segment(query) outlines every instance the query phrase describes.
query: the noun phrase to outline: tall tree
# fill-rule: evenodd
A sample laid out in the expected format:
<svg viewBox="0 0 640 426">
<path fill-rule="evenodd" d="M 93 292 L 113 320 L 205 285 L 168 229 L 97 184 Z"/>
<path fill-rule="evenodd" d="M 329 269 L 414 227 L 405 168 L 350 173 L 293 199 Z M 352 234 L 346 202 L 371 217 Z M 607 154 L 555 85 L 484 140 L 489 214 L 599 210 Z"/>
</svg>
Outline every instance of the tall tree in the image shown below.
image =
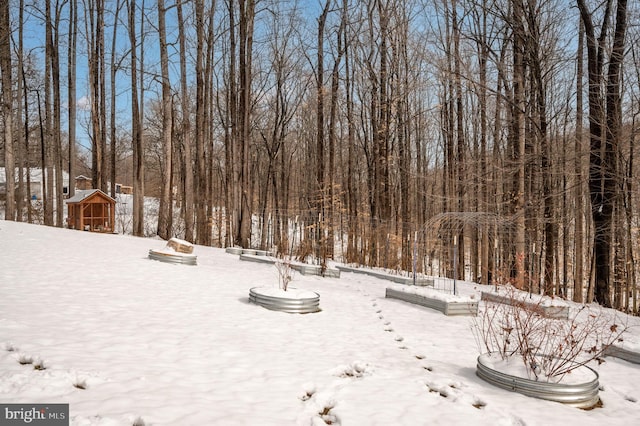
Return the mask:
<svg viewBox="0 0 640 426">
<path fill-rule="evenodd" d="M 4 118 L 4 151 L 6 200 L 5 209 L 5 218 L 8 220 L 15 220 L 16 215 L 15 200 L 15 164 L 13 142 L 13 100 L 12 67 L 10 39 L 9 0 L 0 0 L 0 27 L 5 28 L 0 33 L 0 72 L 2 75 L 2 110 Z"/>
<path fill-rule="evenodd" d="M 511 137 L 513 165 L 515 169 L 515 178 L 513 183 L 512 200 L 512 205 L 516 221 L 515 239 L 514 243 L 515 253 L 513 268 L 517 286 L 521 288 L 524 286 L 526 234 L 525 221 L 526 194 L 525 189 L 525 177 L 526 124 L 525 115 L 526 105 L 525 88 L 526 70 L 525 53 L 526 33 L 524 7 L 524 0 L 514 0 L 511 19 L 513 35 L 512 45 L 513 51 L 513 81 L 512 122 L 512 133 Z"/>
<path fill-rule="evenodd" d="M 22 113 L 26 102 L 26 98 L 23 94 L 24 82 L 24 77 L 23 73 L 24 67 L 24 57 L 23 53 L 24 47 L 24 0 L 20 0 L 19 4 L 18 19 L 18 43 L 16 55 L 17 64 L 16 101 L 17 101 L 16 112 L 16 121 L 15 126 L 16 132 L 17 154 L 18 178 L 18 185 L 16 201 L 17 222 L 24 220 L 24 216 L 25 202 L 29 202 L 27 196 L 25 185 L 25 169 L 28 169 L 28 150 L 25 146 L 24 140 L 25 136 L 23 132 L 23 120 Z"/>
<path fill-rule="evenodd" d="M 236 122 L 238 129 L 236 133 L 239 150 L 237 159 L 239 163 L 238 168 L 240 174 L 238 180 L 240 195 L 239 225 L 236 236 L 236 243 L 243 247 L 251 247 L 251 225 L 252 207 L 251 172 L 250 157 L 251 138 L 252 78 L 252 62 L 255 13 L 255 0 L 240 0 L 238 11 L 238 75 L 239 81 L 237 118 Z"/>
<path fill-rule="evenodd" d="M 172 201 L 171 190 L 172 154 L 173 150 L 172 145 L 172 110 L 173 110 L 171 89 L 169 77 L 169 63 L 167 47 L 165 18 L 166 12 L 164 0 L 157 0 L 158 14 L 158 27 L 160 48 L 161 66 L 162 96 L 162 131 L 164 162 L 164 167 L 161 178 L 162 184 L 159 209 L 158 226 L 157 232 L 160 237 L 166 239 L 170 239 L 172 232 Z"/>
<path fill-rule="evenodd" d="M 177 0 L 177 12 L 180 52 L 180 80 L 181 102 L 182 154 L 183 197 L 182 210 L 181 209 L 185 227 L 185 239 L 190 242 L 194 242 L 194 213 L 193 209 L 194 203 L 194 192 L 193 161 L 191 151 L 192 138 L 191 131 L 191 112 L 189 99 L 187 67 L 187 47 L 182 0 Z"/>
<path fill-rule="evenodd" d="M 325 178 L 325 106 L 324 47 L 325 27 L 331 0 L 327 0 L 318 19 L 316 73 L 316 171 L 315 175 L 316 185 L 316 194 L 311 194 L 313 208 L 311 212 L 312 216 L 309 220 L 315 224 L 315 233 L 314 240 L 321 241 L 323 232 L 322 225 L 325 220 L 326 189 Z M 321 247 L 324 252 L 324 244 L 318 244 L 316 248 L 316 257 L 324 259 L 324 254 L 320 253 Z"/>
<path fill-rule="evenodd" d="M 51 76 L 52 71 L 51 60 L 53 45 L 52 36 L 53 26 L 51 20 L 51 11 L 50 2 L 45 2 L 45 50 L 44 93 L 44 128 L 40 130 L 44 133 L 44 140 L 41 136 L 42 161 L 41 168 L 42 172 L 43 204 L 43 214 L 44 224 L 50 226 L 54 226 L 53 182 L 52 148 L 54 144 L 50 143 L 54 140 L 53 129 L 53 118 L 54 114 L 51 96 L 52 92 L 51 85 L 53 80 Z"/>
<path fill-rule="evenodd" d="M 49 74 L 51 79 L 52 93 L 51 116 L 51 127 L 50 131 L 51 139 L 51 144 L 50 149 L 52 161 L 52 173 L 48 177 L 49 187 L 53 189 L 50 193 L 54 200 L 55 214 L 55 226 L 62 227 L 63 221 L 63 163 L 62 148 L 61 125 L 61 97 L 59 45 L 59 33 L 60 21 L 62 16 L 60 3 L 56 3 L 52 12 L 50 9 L 49 2 L 47 2 L 47 26 L 51 27 L 47 32 L 47 48 L 48 56 L 47 66 L 50 70 Z"/>
<path fill-rule="evenodd" d="M 133 235 L 140 236 L 144 236 L 144 142 L 142 132 L 142 117 L 138 87 L 139 83 L 138 76 L 138 59 L 137 50 L 139 47 L 137 42 L 136 25 L 136 0 L 130 0 L 128 7 L 128 27 L 130 46 L 131 82 L 132 143 L 133 149 L 133 189 L 134 193 L 133 202 Z"/>
<path fill-rule="evenodd" d="M 200 244 L 205 244 L 209 239 L 209 226 L 206 208 L 206 190 L 207 184 L 206 173 L 205 144 L 206 120 L 205 89 L 205 73 L 204 69 L 205 65 L 206 44 L 205 32 L 206 26 L 204 4 L 203 0 L 196 0 L 194 6 L 195 10 L 196 28 L 196 62 L 195 71 L 196 75 L 195 136 L 195 181 L 197 202 L 195 203 L 196 209 L 196 242 Z"/>
<path fill-rule="evenodd" d="M 621 124 L 621 67 L 624 57 L 627 10 L 627 0 L 607 0 L 600 25 L 600 33 L 596 38 L 596 25 L 594 21 L 594 12 L 590 11 L 584 0 L 576 0 L 584 26 L 587 52 L 589 89 L 588 94 L 589 111 L 590 151 L 589 185 L 594 233 L 595 286 L 594 291 L 595 300 L 603 306 L 612 307 L 611 284 L 614 207 L 616 200 L 620 195 L 618 177 L 618 159 Z M 610 51 L 608 71 L 604 72 L 605 55 Z M 615 26 L 611 46 L 606 45 L 611 38 L 609 32 L 611 24 Z M 615 5 L 615 17 L 611 16 Z"/>
<path fill-rule="evenodd" d="M 105 0 L 88 0 L 85 10 L 87 26 L 86 30 L 89 46 L 88 58 L 89 70 L 89 85 L 91 104 L 91 128 L 92 150 L 92 172 L 93 187 L 101 190 L 106 191 L 106 126 L 105 65 L 104 36 L 105 22 L 104 18 L 105 12 Z M 135 0 L 132 0 L 132 8 L 135 8 Z"/>
<path fill-rule="evenodd" d="M 583 246 L 584 236 L 584 225 L 583 186 L 582 182 L 583 170 L 582 152 L 583 138 L 583 90 L 584 68 L 584 32 L 582 20 L 580 18 L 576 62 L 577 60 L 576 75 L 576 115 L 574 173 L 575 173 L 574 195 L 575 211 L 577 211 L 575 225 L 574 268 L 573 275 L 574 279 L 573 294 L 573 301 L 579 303 L 583 303 L 584 275 L 584 250 Z"/>
<path fill-rule="evenodd" d="M 115 6 L 112 37 L 111 44 L 110 75 L 110 127 L 109 125 L 110 133 L 110 168 L 110 194 L 114 199 L 116 196 L 117 157 L 116 128 L 116 101 L 117 103 L 116 88 L 117 84 L 116 77 L 120 61 L 125 58 L 118 60 L 116 55 L 117 37 L 119 29 L 119 16 L 121 8 L 123 4 L 122 0 L 117 0 Z"/>
<path fill-rule="evenodd" d="M 67 65 L 67 82 L 68 86 L 67 99 L 69 115 L 68 118 L 68 163 L 69 185 L 69 197 L 73 196 L 75 192 L 76 156 L 76 128 L 77 118 L 76 91 L 77 61 L 77 46 L 78 24 L 78 4 L 77 0 L 70 0 L 69 5 L 69 16 L 68 53 L 69 59 Z"/>
<path fill-rule="evenodd" d="M 327 143 L 329 153 L 328 170 L 329 184 L 327 200 L 328 204 L 328 226 L 326 239 L 323 237 L 324 255 L 333 259 L 334 251 L 334 243 L 335 239 L 334 230 L 336 215 L 336 204 L 337 200 L 336 191 L 338 183 L 336 177 L 336 161 L 338 116 L 338 103 L 340 95 L 340 81 L 341 77 L 340 72 L 345 51 L 344 39 L 343 35 L 347 24 L 348 15 L 344 12 L 345 6 L 343 5 L 340 21 L 336 35 L 336 52 L 334 56 L 334 61 L 331 74 L 331 89 L 329 114 L 328 137 Z"/>
</svg>

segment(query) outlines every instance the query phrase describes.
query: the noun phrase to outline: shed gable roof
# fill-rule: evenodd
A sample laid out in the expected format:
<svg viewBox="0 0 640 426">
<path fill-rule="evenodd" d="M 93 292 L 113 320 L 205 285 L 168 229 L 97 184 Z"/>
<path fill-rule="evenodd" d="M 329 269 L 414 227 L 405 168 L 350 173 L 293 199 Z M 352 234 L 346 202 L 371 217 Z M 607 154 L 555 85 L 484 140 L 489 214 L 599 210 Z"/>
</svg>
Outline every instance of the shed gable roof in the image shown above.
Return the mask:
<svg viewBox="0 0 640 426">
<path fill-rule="evenodd" d="M 89 201 L 89 199 L 97 196 L 106 200 L 113 203 L 117 201 L 102 191 L 98 189 L 92 189 L 90 190 L 79 190 L 75 192 L 74 196 L 69 198 L 66 202 L 69 204 L 73 204 L 78 203 Z"/>
</svg>

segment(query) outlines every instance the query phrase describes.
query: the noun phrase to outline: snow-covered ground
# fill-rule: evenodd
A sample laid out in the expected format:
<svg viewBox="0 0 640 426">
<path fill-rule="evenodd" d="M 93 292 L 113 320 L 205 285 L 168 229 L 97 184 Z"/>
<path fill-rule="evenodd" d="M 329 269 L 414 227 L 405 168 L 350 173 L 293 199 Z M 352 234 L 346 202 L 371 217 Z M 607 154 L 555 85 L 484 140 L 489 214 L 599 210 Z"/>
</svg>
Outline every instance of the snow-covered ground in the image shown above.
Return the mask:
<svg viewBox="0 0 640 426">
<path fill-rule="evenodd" d="M 325 425 L 499 425 L 632 425 L 640 420 L 640 366 L 610 357 L 602 365 L 591 365 L 600 375 L 602 407 L 587 411 L 527 397 L 491 386 L 475 375 L 478 352 L 468 317 L 446 317 L 442 313 L 384 297 L 387 282 L 371 277 L 343 272 L 340 279 L 295 275 L 291 287 L 319 292 L 322 312 L 304 315 L 273 312 L 247 302 L 250 287 L 278 284 L 277 269 L 272 265 L 244 262 L 220 249 L 195 246 L 198 266 L 168 264 L 147 259 L 148 250 L 163 248 L 163 240 L 91 233 L 0 221 L 0 400 L 4 403 L 70 403 L 71 425 Z M 480 286 L 458 282 L 461 294 L 479 296 Z"/>
</svg>

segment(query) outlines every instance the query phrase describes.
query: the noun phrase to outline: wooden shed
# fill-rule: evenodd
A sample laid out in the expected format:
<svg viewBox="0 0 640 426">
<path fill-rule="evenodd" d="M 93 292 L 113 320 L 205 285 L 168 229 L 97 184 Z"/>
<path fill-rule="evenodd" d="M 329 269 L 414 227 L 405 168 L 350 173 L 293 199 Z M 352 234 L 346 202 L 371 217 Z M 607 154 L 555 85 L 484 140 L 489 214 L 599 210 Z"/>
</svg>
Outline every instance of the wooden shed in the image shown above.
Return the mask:
<svg viewBox="0 0 640 426">
<path fill-rule="evenodd" d="M 88 190 L 92 189 L 93 185 L 92 183 L 92 179 L 83 175 L 80 175 L 75 178 L 75 188 L 78 190 Z"/>
<path fill-rule="evenodd" d="M 115 212 L 116 200 L 112 198 L 102 191 L 98 189 L 76 191 L 74 196 L 67 200 L 68 213 L 67 222 L 69 229 L 84 230 L 95 232 L 114 232 L 115 226 Z"/>
</svg>

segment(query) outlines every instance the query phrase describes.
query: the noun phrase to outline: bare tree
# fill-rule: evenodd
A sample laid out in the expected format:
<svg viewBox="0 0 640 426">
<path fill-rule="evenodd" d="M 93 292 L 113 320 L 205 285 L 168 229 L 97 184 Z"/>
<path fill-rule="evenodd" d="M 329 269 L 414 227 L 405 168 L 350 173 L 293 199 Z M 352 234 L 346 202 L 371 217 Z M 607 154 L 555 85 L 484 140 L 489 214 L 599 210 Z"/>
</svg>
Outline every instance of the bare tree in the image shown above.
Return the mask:
<svg viewBox="0 0 640 426">
<path fill-rule="evenodd" d="M 144 144 L 142 132 L 142 115 L 139 101 L 138 84 L 138 59 L 137 52 L 138 46 L 136 34 L 136 0 L 130 0 L 128 3 L 128 26 L 130 45 L 131 79 L 132 135 L 133 157 L 133 188 L 134 192 L 133 207 L 133 234 L 137 236 L 144 236 Z"/>
<path fill-rule="evenodd" d="M 116 93 L 116 80 L 117 72 L 120 67 L 120 63 L 125 57 L 118 60 L 116 55 L 117 37 L 119 26 L 119 15 L 123 4 L 120 0 L 116 0 L 111 45 L 110 74 L 110 98 L 111 102 L 110 111 L 110 164 L 110 193 L 113 198 L 116 198 L 117 154 L 116 117 L 116 102 L 117 98 Z"/>
<path fill-rule="evenodd" d="M 0 26 L 5 29 L 0 34 L 0 72 L 2 75 L 2 110 L 4 118 L 4 134 L 5 192 L 6 196 L 5 213 L 6 220 L 15 220 L 16 215 L 15 200 L 15 166 L 13 142 L 13 107 L 12 63 L 11 56 L 10 37 L 9 4 L 9 0 L 2 0 L 0 3 Z"/>
<path fill-rule="evenodd" d="M 86 32 L 89 46 L 89 70 L 91 107 L 92 169 L 93 187 L 106 192 L 106 117 L 105 70 L 104 32 L 105 26 L 104 16 L 105 12 L 105 0 L 87 0 L 85 11 Z M 135 8 L 135 0 L 133 0 L 132 8 Z"/>
<path fill-rule="evenodd" d="M 584 26 L 586 38 L 589 84 L 589 124 L 591 145 L 589 183 L 594 234 L 595 287 L 594 292 L 595 300 L 603 306 L 612 307 L 611 284 L 612 259 L 611 254 L 613 235 L 614 207 L 616 200 L 620 195 L 618 177 L 618 162 L 621 119 L 621 67 L 624 56 L 627 10 L 627 0 L 607 0 L 600 25 L 600 34 L 596 37 L 596 25 L 594 21 L 594 13 L 590 11 L 584 0 L 576 0 Z M 615 25 L 612 46 L 608 46 L 610 25 Z M 610 48 L 610 54 L 607 73 L 604 73 L 604 58 Z M 616 5 L 615 17 L 611 16 Z"/>
<path fill-rule="evenodd" d="M 67 66 L 67 73 L 68 95 L 67 99 L 69 115 L 68 120 L 68 151 L 69 197 L 73 196 L 75 192 L 76 156 L 76 135 L 77 113 L 76 87 L 77 65 L 77 47 L 78 25 L 78 4 L 77 0 L 70 0 L 69 5 L 69 15 L 68 54 L 69 58 Z"/>
<path fill-rule="evenodd" d="M 18 177 L 18 184 L 16 196 L 16 221 L 23 221 L 24 217 L 25 203 L 28 202 L 26 193 L 25 182 L 25 166 L 27 165 L 28 151 L 25 146 L 23 130 L 23 120 L 22 113 L 24 109 L 23 106 L 26 100 L 23 96 L 24 91 L 23 86 L 24 81 L 23 78 L 24 57 L 23 53 L 24 47 L 24 1 L 20 0 L 18 15 L 18 38 L 16 56 L 16 72 L 17 76 L 16 87 L 16 110 L 14 127 L 15 131 Z"/>
<path fill-rule="evenodd" d="M 525 180 L 526 123 L 525 116 L 526 103 L 525 94 L 525 87 L 526 69 L 524 52 L 526 40 L 525 27 L 524 4 L 523 0 L 514 0 L 512 13 L 513 37 L 512 43 L 513 49 L 513 85 L 512 124 L 513 134 L 511 139 L 512 147 L 512 158 L 515 171 L 515 176 L 512 193 L 512 205 L 514 214 L 516 218 L 516 226 L 514 246 L 515 252 L 513 269 L 515 273 L 516 283 L 520 288 L 524 287 L 526 238 L 525 233 L 525 209 L 526 205 Z"/>
<path fill-rule="evenodd" d="M 240 180 L 241 198 L 240 221 L 238 241 L 242 247 L 250 247 L 251 243 L 252 199 L 250 167 L 251 113 L 253 39 L 255 14 L 255 0 L 239 0 L 239 46 L 238 57 L 240 86 L 238 107 L 238 119 L 241 150 L 239 158 L 241 162 L 240 168 L 241 172 Z"/>
<path fill-rule="evenodd" d="M 194 242 L 194 213 L 193 209 L 194 203 L 194 192 L 193 161 L 191 151 L 192 138 L 191 133 L 191 123 L 189 97 L 189 93 L 187 83 L 188 78 L 186 64 L 187 50 L 185 29 L 183 11 L 183 0 L 177 0 L 177 12 L 180 52 L 180 74 L 181 108 L 182 150 L 183 201 L 182 206 L 182 214 L 185 226 L 185 239 L 190 242 Z"/>
<path fill-rule="evenodd" d="M 171 185 L 172 181 L 171 177 L 172 167 L 172 112 L 173 108 L 172 101 L 172 96 L 169 77 L 169 62 L 167 49 L 165 16 L 166 12 L 164 0 L 157 0 L 158 14 L 158 27 L 160 47 L 162 92 L 162 131 L 164 162 L 164 169 L 162 173 L 162 187 L 161 192 L 157 232 L 161 238 L 168 239 L 171 237 L 172 229 L 172 198 Z"/>
<path fill-rule="evenodd" d="M 574 256 L 574 276 L 573 301 L 580 303 L 583 302 L 584 278 L 584 252 L 583 243 L 584 239 L 583 192 L 582 178 L 583 172 L 582 158 L 583 132 L 583 90 L 584 68 L 584 32 L 582 20 L 580 19 L 576 60 L 577 61 L 576 76 L 576 118 L 575 141 L 575 154 L 574 165 L 575 181 L 574 202 L 576 205 L 575 239 Z"/>
</svg>

